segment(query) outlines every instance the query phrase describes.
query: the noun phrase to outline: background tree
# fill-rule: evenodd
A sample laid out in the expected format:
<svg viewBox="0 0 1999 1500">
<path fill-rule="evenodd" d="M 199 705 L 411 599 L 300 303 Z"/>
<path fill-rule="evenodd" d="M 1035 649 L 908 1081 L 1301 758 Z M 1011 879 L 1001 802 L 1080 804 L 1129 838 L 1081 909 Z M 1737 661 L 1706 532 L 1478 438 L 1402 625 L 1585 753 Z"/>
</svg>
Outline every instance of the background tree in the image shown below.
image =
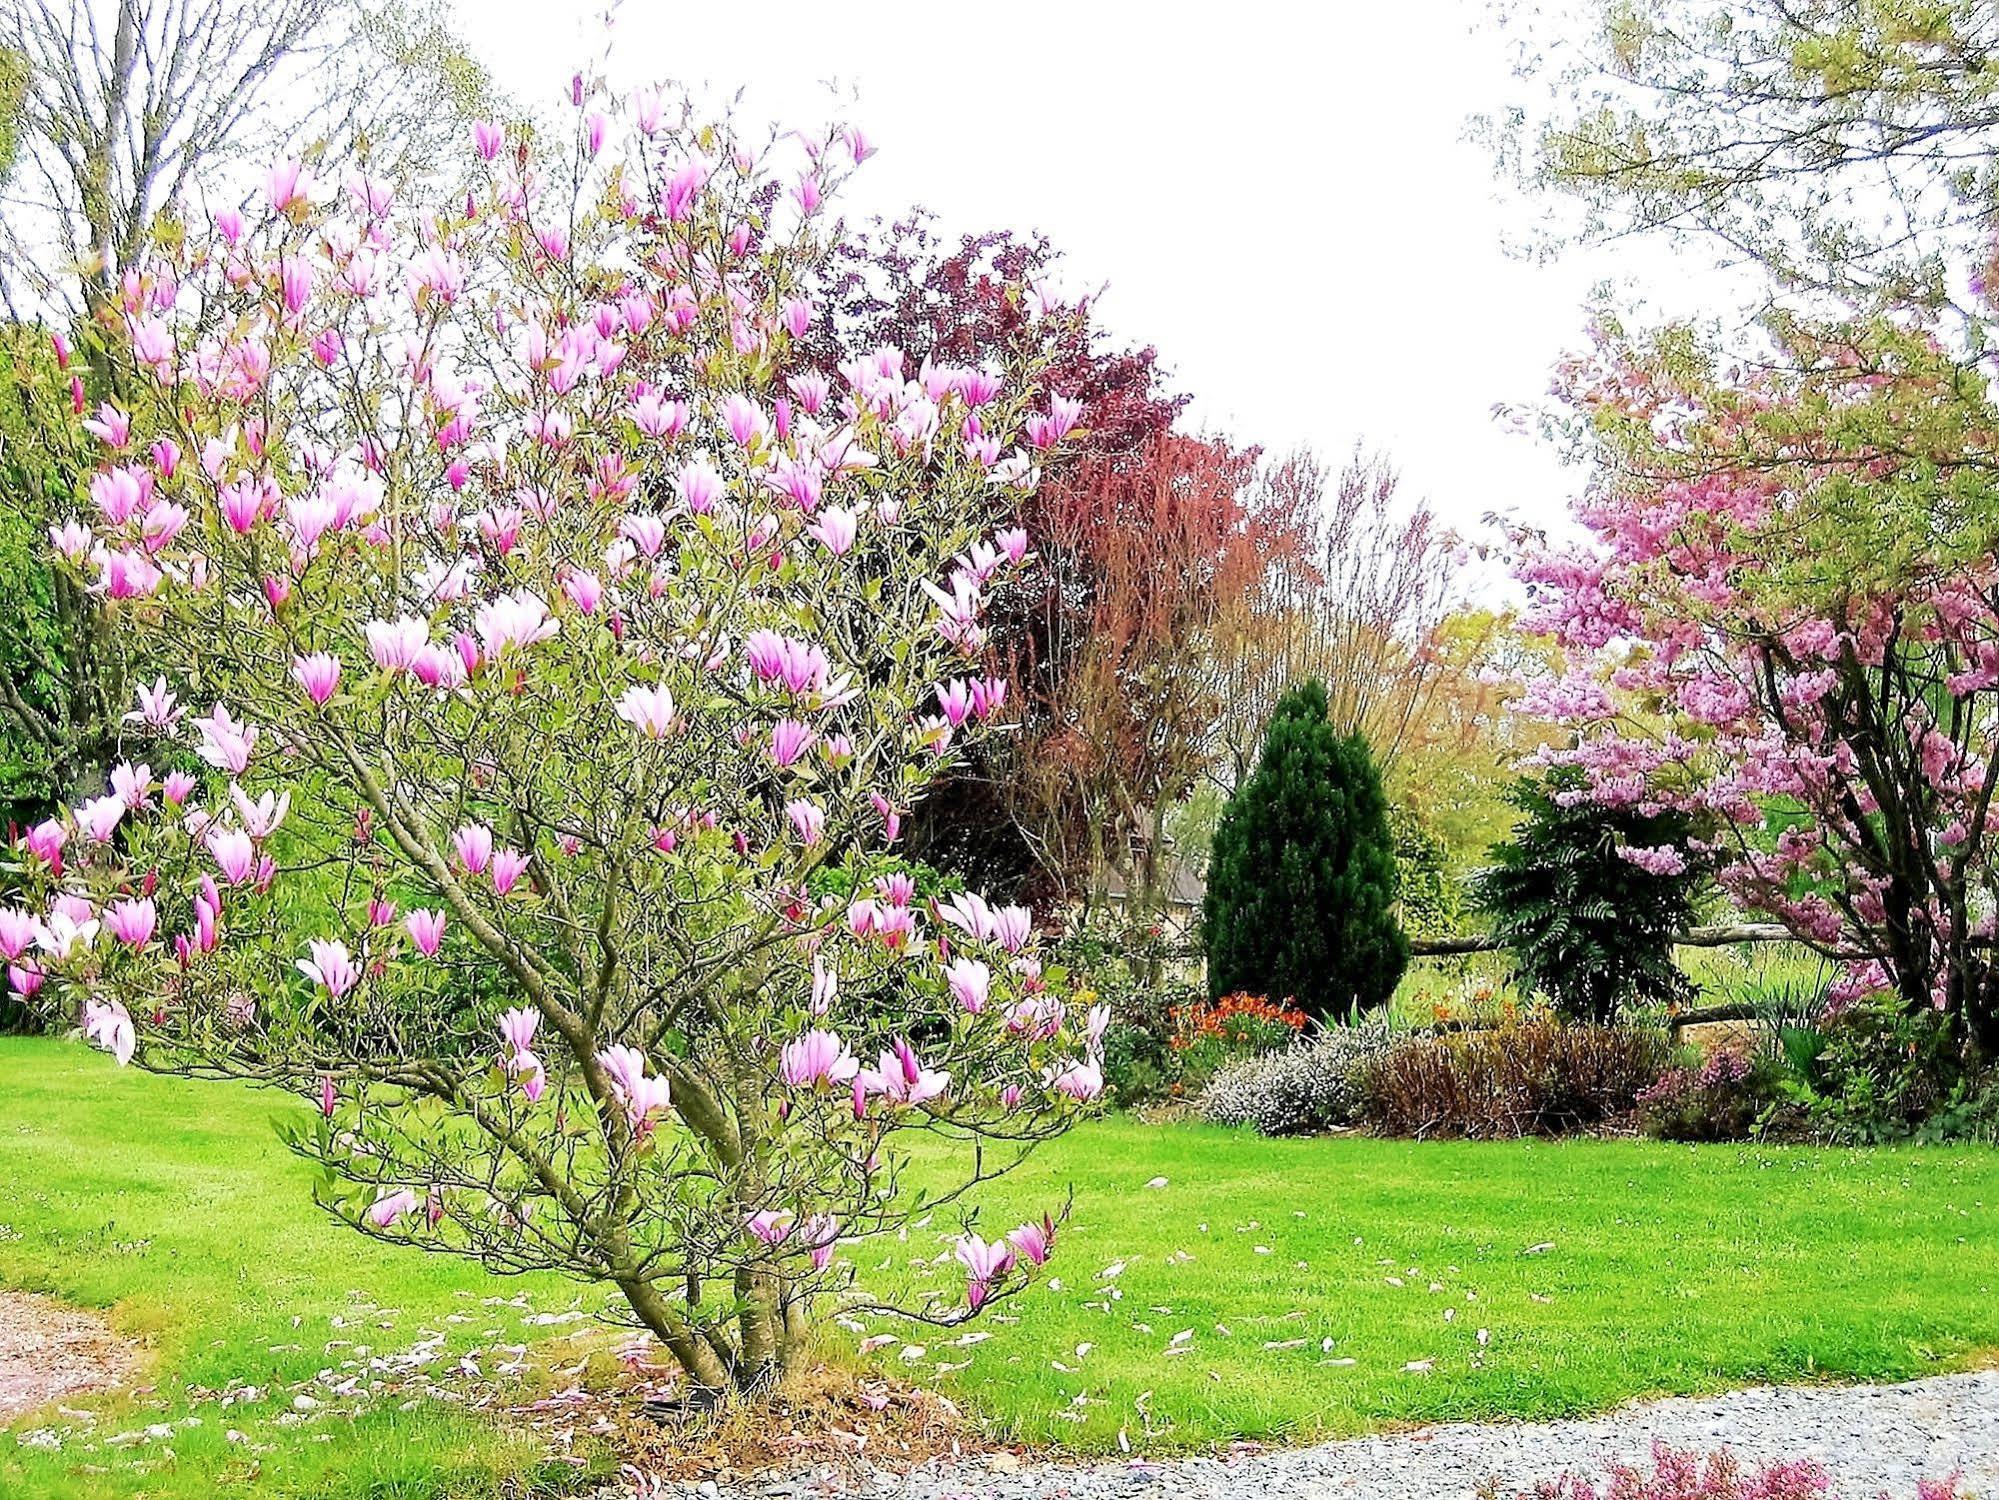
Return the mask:
<svg viewBox="0 0 1999 1500">
<path fill-rule="evenodd" d="M 1270 558 L 1298 551 L 1300 535 L 1251 483 L 1257 457 L 1220 440 L 1172 431 L 1185 398 L 1166 393 L 1153 349 L 1119 347 L 1097 325 L 1092 296 L 1063 299 L 1049 289 L 1058 259 L 1048 243 L 995 232 L 947 245 L 920 219 L 876 228 L 854 244 L 829 296 L 835 311 L 827 326 L 853 342 L 889 341 L 936 362 L 1030 356 L 1044 363 L 1046 387 L 1082 403 L 1082 424 L 1069 451 L 1048 464 L 1022 518 L 1036 545 L 1035 565 L 994 596 L 989 659 L 1015 686 L 1011 734 L 991 741 L 938 789 L 912 821 L 912 849 L 981 883 L 1050 900 L 1090 898 L 1113 873 L 1125 876 L 1138 908 L 1154 905 L 1161 877 L 1162 823 L 1210 764 L 1221 699 L 1212 669 L 1214 633 L 1269 576 Z"/>
<path fill-rule="evenodd" d="M 1999 181 L 1999 81 L 1991 64 L 1999 45 L 1999 14 L 1981 0 L 1650 0 L 1591 0 L 1595 25 L 1578 44 L 1551 31 L 1571 28 L 1574 13 L 1510 7 L 1527 70 L 1548 85 L 1547 106 L 1502 122 L 1493 135 L 1524 181 L 1568 194 L 1585 208 L 1584 232 L 1603 235 L 1655 229 L 1706 239 L 1730 257 L 1770 270 L 1780 286 L 1962 310 L 1963 272 L 1983 258 Z"/>
<path fill-rule="evenodd" d="M 369 179 L 380 194 L 456 159 L 468 122 L 497 101 L 488 78 L 446 29 L 442 6 L 279 0 L 270 5 L 103 0 L 57 6 L 45 0 L 0 0 L 0 187 L 6 210 L 0 234 L 0 299 L 12 324 L 0 340 L 0 557 L 16 580 L 0 611 L 0 823 L 41 818 L 54 800 L 103 781 L 130 697 L 123 638 L 107 626 L 98 598 L 32 554 L 49 529 L 87 520 L 90 456 L 77 448 L 77 409 L 126 398 L 133 372 L 115 337 L 105 338 L 108 300 L 161 226 L 203 201 L 213 208 L 243 204 L 262 186 L 246 163 L 298 156 L 335 181 Z"/>
<path fill-rule="evenodd" d="M 1314 1016 L 1330 1018 L 1387 1004 L 1408 961 L 1409 945 L 1395 917 L 1396 871 L 1388 805 L 1364 739 L 1334 730 L 1323 685 L 1310 681 L 1283 695 L 1272 718 L 1258 765 L 1231 799 L 1216 833 L 1203 915 L 1209 991 L 1214 997 L 1240 991 L 1291 1001 Z"/>
<path fill-rule="evenodd" d="M 1542 781 L 1520 780 L 1511 799 L 1523 815 L 1509 839 L 1490 850 L 1490 865 L 1474 882 L 1475 899 L 1509 952 L 1515 981 L 1523 991 L 1546 995 L 1569 1018 L 1608 1024 L 1626 1005 L 1674 1005 L 1691 999 L 1695 985 L 1674 963 L 1674 940 L 1693 923 L 1701 873 L 1686 854 L 1694 831 L 1686 815 L 1628 805 L 1609 807 L 1587 798 L 1581 773 L 1563 768 Z"/>
<path fill-rule="evenodd" d="M 0 294 L 12 319 L 75 312 L 110 289 L 143 247 L 159 215 L 206 196 L 217 206 L 244 202 L 256 185 L 241 167 L 290 155 L 308 157 L 335 175 L 356 166 L 386 184 L 429 170 L 494 101 L 488 77 L 452 37 L 442 5 L 289 0 L 246 6 L 220 0 L 0 0 L 0 54 L 19 60 L 13 172 L 3 177 L 6 212 L 0 236 Z"/>
<path fill-rule="evenodd" d="M 1267 529 L 1294 542 L 1269 554 L 1258 586 L 1232 593 L 1208 638 L 1212 669 L 1218 677 L 1212 772 L 1226 791 L 1240 785 L 1254 763 L 1275 702 L 1291 683 L 1315 677 L 1326 683 L 1334 729 L 1365 738 L 1394 807 L 1407 848 L 1429 850 L 1438 858 L 1435 918 L 1457 901 L 1460 879 L 1506 822 L 1500 787 L 1509 760 L 1533 746 L 1512 746 L 1502 671 L 1513 637 L 1507 619 L 1463 607 L 1468 551 L 1427 505 L 1404 501 L 1396 471 L 1385 458 L 1356 451 L 1337 473 L 1308 450 L 1264 467 L 1246 505 L 1274 518 Z"/>
</svg>

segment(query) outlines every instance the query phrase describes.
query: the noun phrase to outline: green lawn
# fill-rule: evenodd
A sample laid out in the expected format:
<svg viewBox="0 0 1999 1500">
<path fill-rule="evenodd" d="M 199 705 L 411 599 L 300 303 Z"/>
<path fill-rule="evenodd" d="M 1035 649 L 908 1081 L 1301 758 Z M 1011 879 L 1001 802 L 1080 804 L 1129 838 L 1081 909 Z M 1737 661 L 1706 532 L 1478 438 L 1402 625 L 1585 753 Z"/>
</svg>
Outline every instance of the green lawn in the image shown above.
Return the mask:
<svg viewBox="0 0 1999 1500">
<path fill-rule="evenodd" d="M 886 1366 L 947 1390 L 1008 1432 L 1083 1448 L 1198 1446 L 1233 1436 L 1300 1437 L 1440 1418 L 1577 1413 L 1638 1395 L 1816 1375 L 1896 1379 L 1972 1362 L 1999 1339 L 1999 1154 L 1976 1150 L 1839 1151 L 1610 1143 L 1426 1145 L 1351 1139 L 1275 1143 L 1201 1127 L 1145 1127 L 1112 1121 L 1084 1128 L 996 1191 L 984 1228 L 994 1234 L 1075 1186 L 1077 1209 L 1044 1284 L 977 1327 L 991 1338 L 965 1345 L 917 1332 L 920 1356 L 884 1350 Z M 294 1383 L 354 1355 L 357 1341 L 386 1354 L 433 1332 L 484 1351 L 518 1336 L 522 1308 L 485 1304 L 497 1295 L 550 1311 L 576 1304 L 577 1290 L 552 1278 L 492 1282 L 472 1266 L 369 1244 L 317 1216 L 302 1169 L 270 1132 L 273 1096 L 146 1077 L 70 1045 L 4 1041 L 0 1062 L 0 1281 L 112 1309 L 115 1322 L 152 1339 L 158 1393 L 113 1407 L 101 1436 L 198 1416 L 169 1437 L 115 1449 L 71 1439 L 56 1453 L 0 1438 L 0 1496 L 255 1494 L 394 1497 L 481 1493 L 527 1460 L 521 1445 L 435 1403 L 346 1414 L 338 1401 L 303 1420 L 276 1401 L 221 1406 L 190 1389 Z M 945 1247 L 915 1239 L 857 1257 L 877 1283 L 955 1277 L 925 1264 Z M 14 1437 L 70 1420 L 45 1416 L 18 1424 Z"/>
</svg>

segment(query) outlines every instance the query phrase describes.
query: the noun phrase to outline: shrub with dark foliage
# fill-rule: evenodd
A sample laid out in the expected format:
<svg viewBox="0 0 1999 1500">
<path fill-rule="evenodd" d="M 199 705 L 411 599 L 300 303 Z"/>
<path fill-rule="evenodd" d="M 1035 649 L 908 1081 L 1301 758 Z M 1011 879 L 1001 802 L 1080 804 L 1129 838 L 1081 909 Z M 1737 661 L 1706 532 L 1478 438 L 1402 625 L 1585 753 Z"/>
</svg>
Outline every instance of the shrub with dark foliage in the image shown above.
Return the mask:
<svg viewBox="0 0 1999 1500">
<path fill-rule="evenodd" d="M 1564 1014 L 1577 1019 L 1606 1023 L 1625 1005 L 1685 1003 L 1695 988 L 1673 960 L 1673 939 L 1691 924 L 1702 871 L 1684 852 L 1692 830 L 1685 816 L 1580 801 L 1565 806 L 1563 794 L 1580 784 L 1577 772 L 1560 768 L 1544 782 L 1522 781 L 1511 797 L 1525 815 L 1509 841 L 1492 848 L 1492 864 L 1476 881 L 1475 898 L 1513 959 L 1515 980 L 1525 992 L 1545 994 Z M 1619 851 L 1639 853 L 1652 869 Z"/>
<path fill-rule="evenodd" d="M 1217 997 L 1241 990 L 1289 1001 L 1322 1020 L 1387 1003 L 1406 965 L 1410 946 L 1395 917 L 1396 867 L 1386 797 L 1364 740 L 1339 735 L 1329 722 L 1324 686 L 1314 680 L 1289 690 L 1276 706 L 1259 764 L 1229 802 L 1215 835 L 1204 912 L 1209 994 Z"/>
<path fill-rule="evenodd" d="M 1565 1023 L 1545 1011 L 1506 1019 L 1496 1028 L 1448 1035 L 1407 1037 L 1365 1064 L 1360 1080 L 1366 1123 L 1384 1135 L 1486 1139 L 1562 1134 L 1590 1128 L 1630 1112 L 1640 1092 L 1656 1079 L 1669 1053 L 1663 1033 L 1638 1027 Z"/>
</svg>

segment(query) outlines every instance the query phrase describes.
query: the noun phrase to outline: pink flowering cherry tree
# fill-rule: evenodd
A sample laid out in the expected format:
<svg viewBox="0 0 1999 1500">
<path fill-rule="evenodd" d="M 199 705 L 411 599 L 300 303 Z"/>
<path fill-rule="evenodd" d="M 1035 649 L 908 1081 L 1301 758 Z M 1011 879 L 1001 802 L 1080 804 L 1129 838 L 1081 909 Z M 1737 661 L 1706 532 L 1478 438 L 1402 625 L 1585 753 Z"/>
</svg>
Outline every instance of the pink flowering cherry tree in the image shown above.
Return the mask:
<svg viewBox="0 0 1999 1500">
<path fill-rule="evenodd" d="M 1607 325 L 1595 352 L 1565 369 L 1562 387 L 1600 461 L 1598 487 L 1577 510 L 1587 542 L 1535 549 L 1522 568 L 1536 599 L 1528 621 L 1552 632 L 1568 654 L 1569 674 L 1534 684 L 1527 705 L 1570 728 L 1572 739 L 1545 756 L 1586 773 L 1579 795 L 1612 804 L 1678 808 L 1696 816 L 1732 893 L 1846 967 L 1834 1001 L 1887 991 L 1913 1011 L 1938 1011 L 1961 1045 L 1999 1055 L 1999 967 L 1993 946 L 1999 894 L 1992 811 L 1999 774 L 1999 557 L 1991 527 L 1991 447 L 1999 421 L 1984 374 L 1966 371 L 1919 317 L 1832 323 L 1774 319 L 1762 357 L 1734 369 L 1702 354 L 1681 329 L 1641 341 Z M 1680 868 L 1681 850 L 1626 848 L 1623 856 L 1650 870 Z"/>
<path fill-rule="evenodd" d="M 273 169 L 259 207 L 180 233 L 118 289 L 138 397 L 88 419 L 103 449 L 93 520 L 51 538 L 157 670 L 130 715 L 173 764 L 120 764 L 108 788 L 20 839 L 24 892 L 0 910 L 0 942 L 14 990 L 71 1013 L 121 1063 L 266 1081 L 312 1101 L 293 1146 L 323 1166 L 327 1206 L 367 1234 L 605 1284 L 702 1387 L 759 1390 L 803 1344 L 815 1310 L 860 1298 L 843 1244 L 897 1232 L 1014 1164 L 1100 1094 L 1102 1011 L 1077 1012 L 1038 962 L 1029 913 L 968 894 L 926 905 L 888 856 L 912 801 L 1005 703 L 979 666 L 985 596 L 1028 547 L 1007 517 L 1074 418 L 1022 369 L 911 368 L 895 349 L 855 350 L 831 381 L 791 357 L 812 322 L 829 196 L 868 149 L 851 130 L 753 148 L 646 93 L 620 103 L 579 82 L 572 135 L 555 142 L 482 124 L 471 143 L 479 186 L 461 201 L 412 209 L 366 178 L 323 184 L 292 162 Z M 962 1294 L 920 1296 L 897 1311 L 950 1322 L 1017 1291 L 1050 1253 L 1053 1216 L 986 1239 L 964 1215 Z M 922 1193 L 903 1177 L 916 1138 L 937 1137 Z"/>
</svg>

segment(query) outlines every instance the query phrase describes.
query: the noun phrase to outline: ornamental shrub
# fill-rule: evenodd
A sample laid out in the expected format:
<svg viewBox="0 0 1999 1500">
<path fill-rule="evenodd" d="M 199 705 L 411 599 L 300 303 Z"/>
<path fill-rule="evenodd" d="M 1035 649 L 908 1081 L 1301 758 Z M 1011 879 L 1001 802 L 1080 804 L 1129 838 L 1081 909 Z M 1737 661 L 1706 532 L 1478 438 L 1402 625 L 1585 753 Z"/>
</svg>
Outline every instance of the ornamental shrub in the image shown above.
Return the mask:
<svg viewBox="0 0 1999 1500">
<path fill-rule="evenodd" d="M 1569 1023 L 1544 1011 L 1508 1018 L 1492 1029 L 1404 1038 L 1365 1065 L 1361 1080 L 1367 1123 L 1386 1135 L 1419 1137 L 1509 1138 L 1560 1134 L 1593 1127 L 1630 1111 L 1640 1091 L 1657 1078 L 1669 1052 L 1663 1033 L 1646 1028 Z"/>
<path fill-rule="evenodd" d="M 1210 1002 L 1196 1002 L 1174 1009 L 1171 1047 L 1177 1058 L 1179 1083 L 1184 1091 L 1197 1092 L 1219 1067 L 1232 1060 L 1290 1048 L 1311 1021 L 1302 1010 L 1258 996 L 1234 993 Z"/>
<path fill-rule="evenodd" d="M 1362 1115 L 1365 1066 L 1388 1051 L 1394 1036 L 1385 1020 L 1363 1017 L 1350 1024 L 1332 1026 L 1290 1048 L 1238 1060 L 1217 1071 L 1200 1097 L 1200 1113 L 1213 1124 L 1250 1127 L 1268 1137 L 1324 1130 L 1353 1123 Z"/>
<path fill-rule="evenodd" d="M 1600 1484 L 1571 1472 L 1512 1492 L 1515 1500 L 1835 1500 L 1830 1477 L 1818 1462 L 1805 1457 L 1747 1469 L 1728 1449 L 1719 1449 L 1704 1456 L 1654 1441 L 1648 1466 L 1611 1464 Z M 1960 1500 L 1961 1491 L 1956 1476 L 1917 1481 L 1913 1500 Z M 1497 1500 L 1505 1493 L 1494 1484 L 1480 1492 Z M 1887 1492 L 1877 1492 L 1871 1500 L 1888 1500 Z M 1850 1491 L 1846 1500 L 1869 1500 Z"/>
<path fill-rule="evenodd" d="M 1640 1126 L 1649 1136 L 1676 1141 L 1711 1141 L 1741 1139 L 1750 1135 L 1763 1111 L 1775 1098 L 1768 1069 L 1736 1047 L 1718 1047 L 1706 1056 L 1673 1064 L 1635 1098 Z"/>
<path fill-rule="evenodd" d="M 1512 957 L 1514 980 L 1525 992 L 1545 995 L 1565 1016 L 1603 1024 L 1628 1005 L 1682 1003 L 1693 997 L 1694 984 L 1674 963 L 1674 939 L 1692 923 L 1700 874 L 1684 853 L 1691 829 L 1684 815 L 1602 804 L 1582 798 L 1580 773 L 1563 767 L 1541 782 L 1522 780 L 1511 796 L 1524 815 L 1509 841 L 1492 848 L 1490 867 L 1476 879 L 1475 899 Z"/>
<path fill-rule="evenodd" d="M 1209 995 L 1217 997 L 1240 991 L 1286 999 L 1315 1018 L 1326 1019 L 1387 1004 L 1406 965 L 1410 947 L 1395 917 L 1396 867 L 1386 799 L 1364 739 L 1339 735 L 1328 720 L 1324 685 L 1309 681 L 1286 692 L 1273 714 L 1258 765 L 1230 800 L 1215 835 L 1203 917 Z"/>
<path fill-rule="evenodd" d="M 911 803 L 999 710 L 1004 686 L 979 672 L 985 596 L 1028 551 L 1006 516 L 1077 417 L 1074 402 L 1033 390 L 1033 368 L 909 367 L 894 348 L 851 349 L 833 381 L 798 358 L 829 233 L 823 204 L 866 145 L 844 130 L 756 149 L 645 92 L 619 104 L 578 80 L 571 129 L 557 137 L 476 127 L 475 186 L 462 200 L 404 208 L 380 182 L 316 185 L 296 161 L 277 164 L 257 210 L 170 232 L 116 290 L 124 398 L 79 422 L 99 453 L 91 515 L 51 537 L 63 568 L 98 592 L 116 629 L 157 671 L 128 714 L 134 732 L 193 751 L 202 772 L 120 762 L 105 793 L 73 802 L 20 838 L 21 905 L 0 906 L 0 941 L 14 992 L 72 1013 L 119 1062 L 260 1080 L 313 1101 L 291 1144 L 320 1167 L 327 1209 L 370 1236 L 601 1283 L 701 1386 L 761 1390 L 810 1339 L 814 1315 L 852 1281 L 843 1243 L 902 1232 L 941 1203 L 901 1187 L 912 1135 L 942 1138 L 925 1169 L 961 1167 L 942 1204 L 1015 1162 L 1101 1091 L 1102 1009 L 1077 1007 L 1038 962 L 1030 913 L 966 893 L 926 900 L 890 853 Z M 964 1225 L 962 1298 L 936 1290 L 904 1310 L 949 1323 L 1018 1290 L 1050 1251 L 1047 1217 L 992 1240 Z"/>
</svg>

